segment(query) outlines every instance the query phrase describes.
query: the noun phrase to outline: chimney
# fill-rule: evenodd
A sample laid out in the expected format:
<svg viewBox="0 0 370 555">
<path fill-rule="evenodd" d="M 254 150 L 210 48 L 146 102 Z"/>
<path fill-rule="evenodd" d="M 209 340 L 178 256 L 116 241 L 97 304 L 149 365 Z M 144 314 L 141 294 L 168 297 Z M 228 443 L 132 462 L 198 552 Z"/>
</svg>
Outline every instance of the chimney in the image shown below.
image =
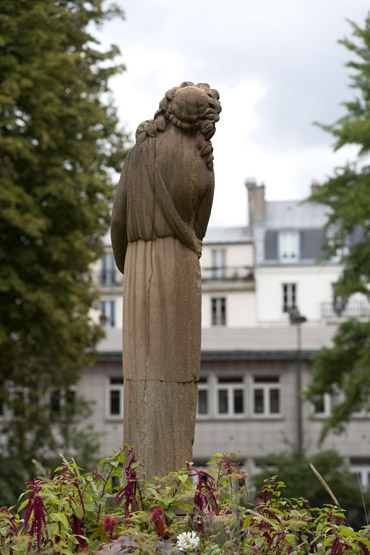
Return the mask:
<svg viewBox="0 0 370 555">
<path fill-rule="evenodd" d="M 311 184 L 311 195 L 318 193 L 321 187 L 321 185 L 318 181 L 314 180 L 313 180 Z"/>
<path fill-rule="evenodd" d="M 265 188 L 265 184 L 258 186 L 254 178 L 248 178 L 245 182 L 248 191 L 249 223 L 249 232 L 252 233 L 254 223 L 258 221 L 265 220 L 266 216 Z"/>
</svg>

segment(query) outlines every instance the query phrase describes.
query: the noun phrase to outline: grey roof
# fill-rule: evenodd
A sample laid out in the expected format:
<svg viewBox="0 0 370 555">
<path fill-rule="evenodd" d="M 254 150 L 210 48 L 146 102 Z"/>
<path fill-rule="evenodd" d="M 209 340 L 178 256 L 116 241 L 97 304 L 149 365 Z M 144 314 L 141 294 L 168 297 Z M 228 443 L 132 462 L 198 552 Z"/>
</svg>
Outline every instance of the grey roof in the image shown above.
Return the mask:
<svg viewBox="0 0 370 555">
<path fill-rule="evenodd" d="M 225 353 L 242 352 L 284 352 L 297 350 L 297 330 L 295 326 L 273 327 L 235 328 L 202 328 L 202 354 L 221 352 Z M 302 326 L 302 351 L 318 351 L 325 346 L 330 346 L 332 338 L 336 330 L 335 326 L 324 326 L 318 327 L 307 324 Z M 122 329 L 107 329 L 107 337 L 100 342 L 97 349 L 101 353 L 119 353 L 122 349 Z"/>
<path fill-rule="evenodd" d="M 245 226 L 241 227 L 231 227 L 209 228 L 204 239 L 204 244 L 220 244 L 237 243 L 241 243 L 252 242 L 253 239 L 248 230 L 248 227 Z"/>
<path fill-rule="evenodd" d="M 267 229 L 298 228 L 323 228 L 327 221 L 328 211 L 329 210 L 327 206 L 312 202 L 302 203 L 299 201 L 267 201 L 266 206 L 266 219 L 265 224 Z"/>
</svg>

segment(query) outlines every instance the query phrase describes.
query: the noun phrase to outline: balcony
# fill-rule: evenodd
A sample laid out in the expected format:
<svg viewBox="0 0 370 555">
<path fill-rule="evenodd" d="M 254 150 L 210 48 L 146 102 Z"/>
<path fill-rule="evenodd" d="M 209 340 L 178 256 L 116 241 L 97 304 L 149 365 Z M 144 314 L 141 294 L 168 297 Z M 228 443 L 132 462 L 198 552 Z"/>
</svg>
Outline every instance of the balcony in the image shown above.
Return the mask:
<svg viewBox="0 0 370 555">
<path fill-rule="evenodd" d="M 122 288 L 123 282 L 123 276 L 118 270 L 114 271 L 110 270 L 108 271 L 104 271 L 96 272 L 94 277 L 97 285 L 103 288 L 115 288 L 117 287 Z"/>
<path fill-rule="evenodd" d="M 349 318 L 366 318 L 370 317 L 370 303 L 363 301 L 352 301 L 347 304 L 341 305 L 336 304 L 331 302 L 327 302 L 321 303 L 321 312 L 322 318 L 326 320 L 331 319 L 336 319 L 340 318 L 344 319 Z"/>
<path fill-rule="evenodd" d="M 247 266 L 229 266 L 225 267 L 202 267 L 202 282 L 217 281 L 245 281 L 254 282 L 254 278 L 253 267 Z"/>
<path fill-rule="evenodd" d="M 255 282 L 253 270 L 253 267 L 249 266 L 226 266 L 224 267 L 202 267 L 202 286 L 203 292 L 228 291 L 232 290 L 235 291 L 255 291 Z"/>
</svg>

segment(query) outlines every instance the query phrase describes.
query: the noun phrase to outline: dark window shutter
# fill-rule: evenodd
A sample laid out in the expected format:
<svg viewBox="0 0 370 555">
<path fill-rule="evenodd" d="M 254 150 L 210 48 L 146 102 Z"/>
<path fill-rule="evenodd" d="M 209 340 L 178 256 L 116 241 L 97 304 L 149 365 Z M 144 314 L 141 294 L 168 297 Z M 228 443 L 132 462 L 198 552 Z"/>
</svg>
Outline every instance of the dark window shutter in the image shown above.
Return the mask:
<svg viewBox="0 0 370 555">
<path fill-rule="evenodd" d="M 265 260 L 275 260 L 278 258 L 277 253 L 277 231 L 271 230 L 266 230 L 265 235 Z"/>
<path fill-rule="evenodd" d="M 351 235 L 351 245 L 354 245 L 358 243 L 363 240 L 364 236 L 364 231 L 362 227 L 358 226 L 356 226 L 353 231 Z"/>
<path fill-rule="evenodd" d="M 325 230 L 321 229 L 309 229 L 301 231 L 301 259 L 315 259 L 323 255 L 322 247 L 325 240 Z"/>
</svg>

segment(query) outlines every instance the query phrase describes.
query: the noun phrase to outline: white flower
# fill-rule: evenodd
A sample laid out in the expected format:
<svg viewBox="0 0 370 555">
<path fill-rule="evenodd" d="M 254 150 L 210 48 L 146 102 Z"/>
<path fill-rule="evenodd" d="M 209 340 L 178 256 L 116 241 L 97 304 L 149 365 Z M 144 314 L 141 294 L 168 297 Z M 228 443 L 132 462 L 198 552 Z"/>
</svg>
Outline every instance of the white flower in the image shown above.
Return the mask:
<svg viewBox="0 0 370 555">
<path fill-rule="evenodd" d="M 194 550 L 198 548 L 199 546 L 200 540 L 196 533 L 194 531 L 190 532 L 184 532 L 179 534 L 177 538 L 177 546 L 180 550 L 185 552 Z"/>
</svg>

